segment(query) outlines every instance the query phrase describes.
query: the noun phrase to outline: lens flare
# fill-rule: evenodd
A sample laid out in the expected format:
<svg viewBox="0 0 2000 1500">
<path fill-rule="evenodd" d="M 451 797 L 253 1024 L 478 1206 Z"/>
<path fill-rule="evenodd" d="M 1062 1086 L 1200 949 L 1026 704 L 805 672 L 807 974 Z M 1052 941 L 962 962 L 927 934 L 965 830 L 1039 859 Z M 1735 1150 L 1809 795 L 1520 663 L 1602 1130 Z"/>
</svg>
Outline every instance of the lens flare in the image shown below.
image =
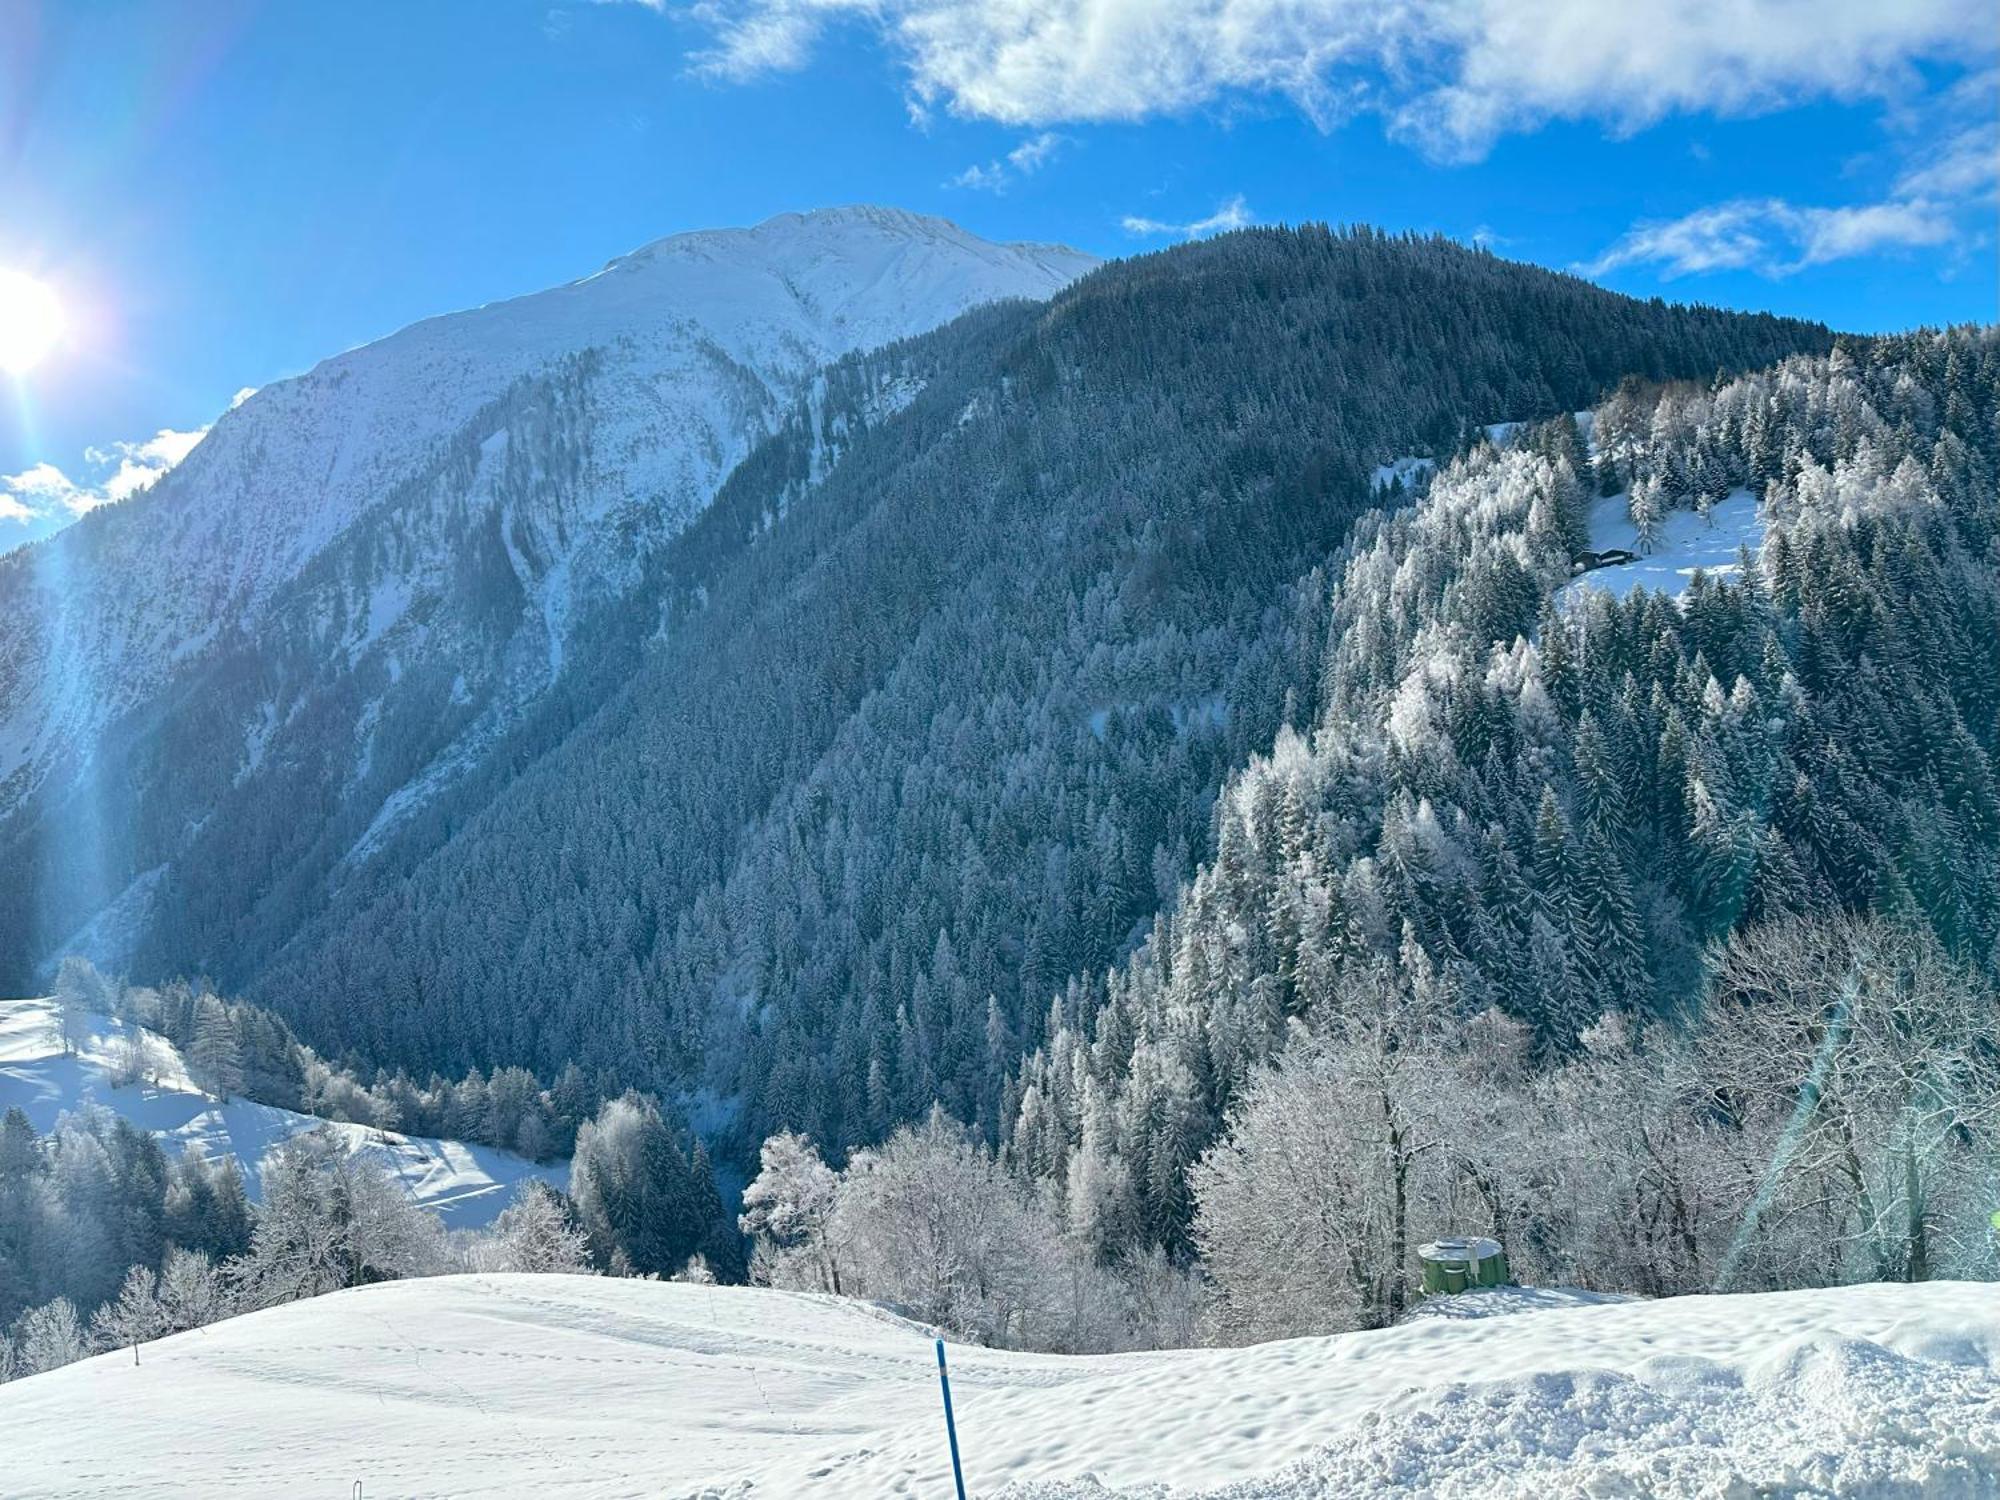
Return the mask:
<svg viewBox="0 0 2000 1500">
<path fill-rule="evenodd" d="M 63 334 L 64 323 L 60 303 L 50 287 L 20 272 L 0 269 L 0 368 L 15 376 L 25 375 L 52 351 Z"/>
</svg>

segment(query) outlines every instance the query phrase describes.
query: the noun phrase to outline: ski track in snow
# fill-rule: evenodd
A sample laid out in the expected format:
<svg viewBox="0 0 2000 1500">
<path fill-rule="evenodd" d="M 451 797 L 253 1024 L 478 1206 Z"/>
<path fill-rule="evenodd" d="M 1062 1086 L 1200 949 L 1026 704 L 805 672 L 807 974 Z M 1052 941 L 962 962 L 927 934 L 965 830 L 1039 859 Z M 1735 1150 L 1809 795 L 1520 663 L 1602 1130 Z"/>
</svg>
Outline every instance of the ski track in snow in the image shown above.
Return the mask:
<svg viewBox="0 0 2000 1500">
<path fill-rule="evenodd" d="M 38 1132 L 48 1133 L 60 1115 L 89 1100 L 160 1136 L 170 1155 L 188 1149 L 203 1157 L 235 1156 L 251 1197 L 259 1196 L 259 1166 L 265 1153 L 297 1134 L 322 1126 L 336 1132 L 351 1153 L 373 1156 L 385 1166 L 413 1200 L 439 1215 L 449 1229 L 485 1227 L 512 1199 L 519 1183 L 533 1176 L 567 1188 L 568 1163 L 542 1166 L 497 1148 L 382 1131 L 357 1124 L 328 1122 L 278 1107 L 240 1099 L 221 1101 L 202 1091 L 189 1077 L 184 1061 L 164 1038 L 153 1037 L 161 1060 L 157 1083 L 112 1087 L 115 1047 L 129 1028 L 116 1019 L 93 1017 L 91 1040 L 74 1055 L 63 1054 L 53 1007 L 47 1000 L 0 1001 L 0 1112 L 18 1105 Z M 0 1495 L 11 1493 L 0 1474 Z"/>
<path fill-rule="evenodd" d="M 1979 1496 L 2000 1493 L 2000 1291 L 1985 1285 L 1935 1283 L 1651 1302 L 1580 1302 L 1505 1317 L 1426 1317 L 1386 1331 L 1222 1349 L 1066 1359 L 950 1346 L 953 1393 L 970 1494 L 1013 1500 L 1303 1499 L 1342 1496 Z M 251 1315 L 146 1346 L 139 1367 L 118 1352 L 8 1386 L 0 1415 L 8 1494 L 45 1497 L 345 1495 L 523 1495 L 942 1500 L 952 1491 L 929 1331 L 878 1309 L 805 1294 L 577 1277 L 479 1276 L 384 1284 Z"/>
</svg>

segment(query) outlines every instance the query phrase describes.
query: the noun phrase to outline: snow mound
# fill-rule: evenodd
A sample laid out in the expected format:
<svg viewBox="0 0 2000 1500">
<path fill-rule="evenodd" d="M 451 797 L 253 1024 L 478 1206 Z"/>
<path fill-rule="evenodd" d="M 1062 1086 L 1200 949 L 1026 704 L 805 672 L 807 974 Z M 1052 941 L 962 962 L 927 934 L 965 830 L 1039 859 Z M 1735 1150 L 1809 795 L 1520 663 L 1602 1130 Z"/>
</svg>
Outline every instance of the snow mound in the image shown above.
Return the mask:
<svg viewBox="0 0 2000 1500">
<path fill-rule="evenodd" d="M 1236 1348 L 1071 1359 L 952 1346 L 950 1373 L 969 1492 L 1020 1500 L 1428 1495 L 1992 1495 L 2000 1485 L 2000 1293 L 1988 1285 L 1934 1284 L 1574 1306 L 1522 1316 L 1422 1320 L 1390 1330 Z M 139 1366 L 114 1353 L 9 1386 L 0 1415 L 10 1494 L 41 1496 L 342 1494 L 565 1495 L 864 1499 L 951 1494 L 934 1358 L 926 1331 L 868 1307 L 805 1294 L 576 1277 L 477 1276 L 377 1285 L 248 1316 L 146 1346 Z"/>
<path fill-rule="evenodd" d="M 248 1194 L 259 1197 L 258 1169 L 265 1154 L 292 1136 L 323 1126 L 337 1134 L 350 1152 L 379 1159 L 415 1203 L 439 1214 L 449 1229 L 487 1226 L 512 1199 L 519 1184 L 532 1176 L 566 1188 L 568 1164 L 542 1166 L 496 1148 L 328 1122 L 281 1108 L 240 1099 L 221 1101 L 200 1089 L 189 1076 L 183 1059 L 163 1037 L 152 1038 L 159 1060 L 157 1082 L 113 1087 L 116 1049 L 129 1027 L 113 1018 L 92 1017 L 90 1040 L 70 1056 L 62 1051 L 53 1005 L 45 999 L 0 1001 L 0 1112 L 19 1106 L 38 1132 L 48 1133 L 60 1115 L 91 1101 L 159 1136 L 170 1153 L 189 1149 L 202 1158 L 234 1157 L 242 1169 Z"/>
</svg>

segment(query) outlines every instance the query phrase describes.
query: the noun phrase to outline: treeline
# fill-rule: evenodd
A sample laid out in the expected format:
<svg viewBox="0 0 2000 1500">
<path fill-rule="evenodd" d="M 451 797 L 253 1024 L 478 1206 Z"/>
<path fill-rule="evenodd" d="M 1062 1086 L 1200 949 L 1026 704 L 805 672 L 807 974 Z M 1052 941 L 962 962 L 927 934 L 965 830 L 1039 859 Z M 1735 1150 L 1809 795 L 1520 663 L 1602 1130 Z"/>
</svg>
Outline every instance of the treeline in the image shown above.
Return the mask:
<svg viewBox="0 0 2000 1500">
<path fill-rule="evenodd" d="M 127 1023 L 112 1070 L 119 1083 L 155 1078 L 169 1054 L 156 1046 L 155 1035 L 176 1050 L 197 1085 L 221 1098 L 240 1097 L 337 1122 L 489 1145 L 544 1163 L 569 1157 L 579 1130 L 613 1090 L 603 1076 L 590 1080 L 572 1062 L 547 1086 L 523 1068 L 472 1069 L 455 1083 L 434 1073 L 420 1083 L 404 1071 L 369 1067 L 356 1058 L 331 1063 L 300 1042 L 280 1016 L 261 1005 L 217 996 L 205 985 L 177 979 L 159 987 L 130 985 L 100 973 L 87 959 L 72 955 L 60 967 L 54 996 L 66 1038 L 88 1025 L 88 1017 L 109 1014 Z"/>
</svg>

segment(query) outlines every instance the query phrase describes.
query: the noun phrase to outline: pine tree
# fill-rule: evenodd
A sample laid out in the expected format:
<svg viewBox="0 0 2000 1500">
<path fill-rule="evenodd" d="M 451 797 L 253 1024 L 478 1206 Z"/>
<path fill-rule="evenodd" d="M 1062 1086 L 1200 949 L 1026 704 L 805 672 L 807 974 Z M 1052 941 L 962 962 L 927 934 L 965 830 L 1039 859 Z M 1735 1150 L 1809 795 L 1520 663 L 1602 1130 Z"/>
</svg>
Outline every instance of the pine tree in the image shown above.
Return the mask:
<svg viewBox="0 0 2000 1500">
<path fill-rule="evenodd" d="M 1576 935 L 1575 957 L 1585 985 L 1604 1007 L 1641 1008 L 1649 998 L 1641 934 L 1628 879 L 1616 849 L 1603 828 L 1594 828 L 1585 835 L 1575 881 Z"/>
<path fill-rule="evenodd" d="M 204 995 L 198 1003 L 189 1061 L 196 1078 L 209 1092 L 226 1101 L 242 1090 L 242 1065 L 233 1021 L 225 1004 L 213 995 Z"/>
</svg>

